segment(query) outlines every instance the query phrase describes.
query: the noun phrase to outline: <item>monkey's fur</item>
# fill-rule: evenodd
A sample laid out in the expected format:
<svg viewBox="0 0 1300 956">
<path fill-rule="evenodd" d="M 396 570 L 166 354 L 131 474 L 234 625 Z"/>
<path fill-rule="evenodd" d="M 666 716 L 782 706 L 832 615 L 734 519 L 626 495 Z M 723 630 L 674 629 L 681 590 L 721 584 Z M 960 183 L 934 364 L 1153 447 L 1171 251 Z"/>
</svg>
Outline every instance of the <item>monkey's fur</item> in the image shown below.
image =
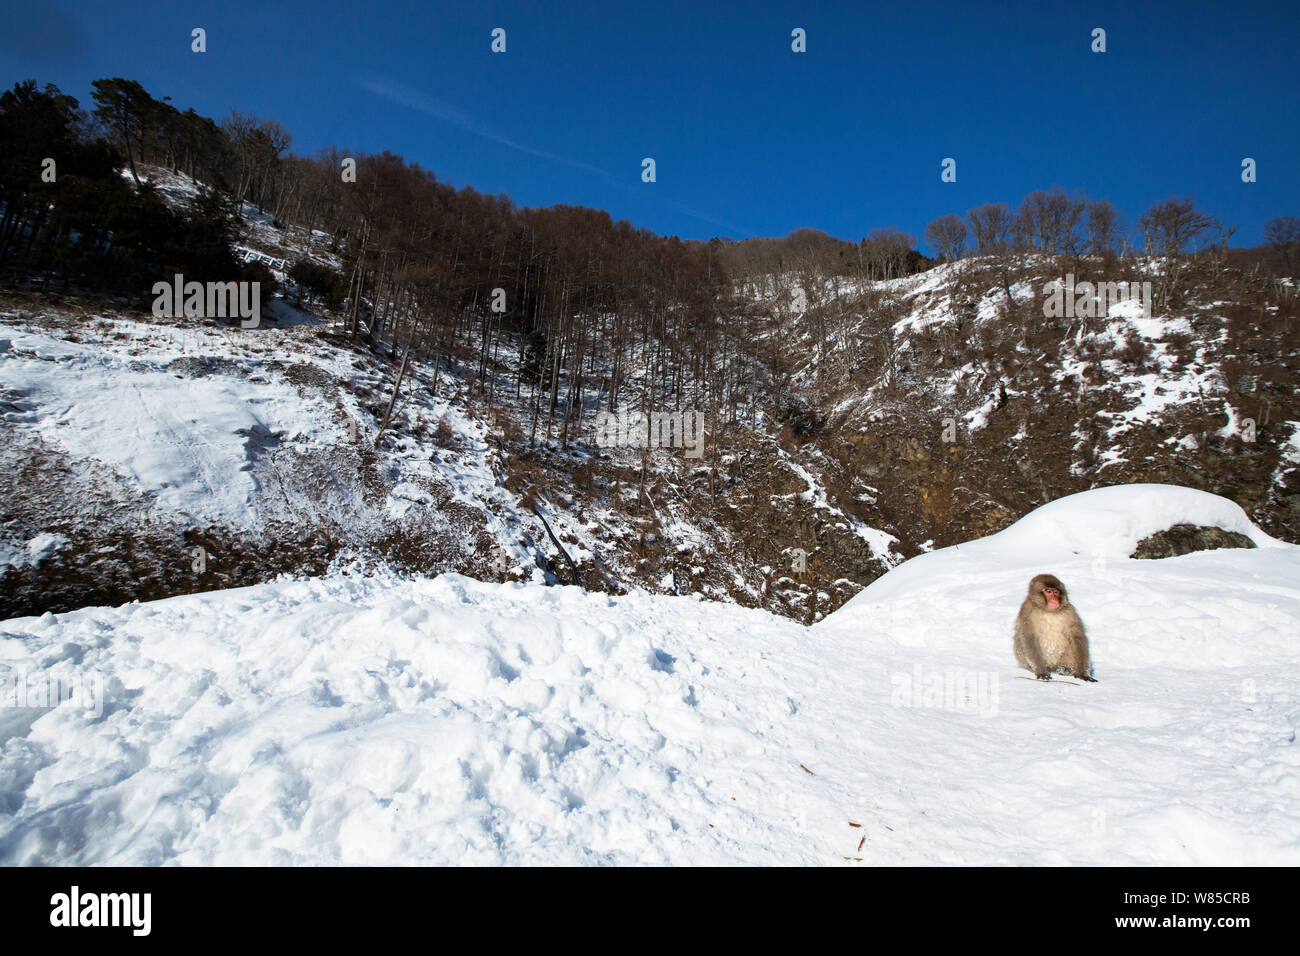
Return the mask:
<svg viewBox="0 0 1300 956">
<path fill-rule="evenodd" d="M 1050 680 L 1053 672 L 1064 673 L 1088 682 L 1096 682 L 1092 676 L 1088 643 L 1083 623 L 1068 598 L 1065 587 L 1055 575 L 1039 574 L 1030 581 L 1027 595 L 1020 608 L 1016 621 L 1014 640 L 1014 650 L 1018 663 L 1041 680 Z M 1053 608 L 1045 592 L 1050 588 L 1059 593 L 1059 606 Z"/>
</svg>

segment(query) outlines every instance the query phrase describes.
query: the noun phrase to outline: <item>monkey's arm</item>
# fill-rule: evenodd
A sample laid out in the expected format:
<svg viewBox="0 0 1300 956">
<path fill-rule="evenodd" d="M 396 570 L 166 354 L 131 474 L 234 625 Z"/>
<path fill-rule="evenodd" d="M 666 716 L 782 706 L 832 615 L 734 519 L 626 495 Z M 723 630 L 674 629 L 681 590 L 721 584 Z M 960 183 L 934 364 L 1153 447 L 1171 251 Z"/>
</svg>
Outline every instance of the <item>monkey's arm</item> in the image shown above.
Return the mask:
<svg viewBox="0 0 1300 956">
<path fill-rule="evenodd" d="M 1051 676 L 1034 635 L 1032 620 L 1032 609 L 1022 608 L 1017 617 L 1015 633 L 1015 645 L 1023 661 L 1039 680 L 1050 680 Z"/>
<path fill-rule="evenodd" d="M 1090 674 L 1091 669 L 1087 638 L 1083 624 L 1076 612 L 1071 609 L 1071 617 L 1069 629 L 1069 638 L 1072 651 L 1070 670 L 1073 676 L 1088 682 L 1097 682 Z"/>
</svg>

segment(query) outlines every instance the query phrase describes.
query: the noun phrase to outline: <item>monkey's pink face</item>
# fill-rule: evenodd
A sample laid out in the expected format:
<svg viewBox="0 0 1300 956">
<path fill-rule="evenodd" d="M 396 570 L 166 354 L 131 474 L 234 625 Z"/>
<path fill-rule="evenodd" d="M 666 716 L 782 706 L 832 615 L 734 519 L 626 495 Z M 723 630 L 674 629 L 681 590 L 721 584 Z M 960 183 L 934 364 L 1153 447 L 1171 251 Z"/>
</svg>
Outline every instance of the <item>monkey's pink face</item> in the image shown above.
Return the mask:
<svg viewBox="0 0 1300 956">
<path fill-rule="evenodd" d="M 1050 609 L 1059 609 L 1061 605 L 1061 597 L 1059 589 L 1052 587 L 1044 587 L 1043 592 L 1044 597 Z"/>
</svg>

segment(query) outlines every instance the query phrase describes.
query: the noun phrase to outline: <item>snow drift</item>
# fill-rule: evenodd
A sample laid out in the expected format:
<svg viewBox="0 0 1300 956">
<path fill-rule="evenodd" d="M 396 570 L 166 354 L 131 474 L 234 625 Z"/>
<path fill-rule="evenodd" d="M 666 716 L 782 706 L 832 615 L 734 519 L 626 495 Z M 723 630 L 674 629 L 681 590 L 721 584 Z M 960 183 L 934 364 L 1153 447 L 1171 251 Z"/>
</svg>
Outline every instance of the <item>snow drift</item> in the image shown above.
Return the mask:
<svg viewBox="0 0 1300 956">
<path fill-rule="evenodd" d="M 628 864 L 1300 864 L 1300 751 L 1296 746 L 1300 549 L 1266 537 L 1229 501 L 1187 489 L 1146 485 L 1088 491 L 1043 507 L 1001 534 L 905 562 L 814 628 L 736 606 L 634 593 L 620 597 L 533 585 L 485 584 L 452 574 L 428 581 L 344 575 L 0 623 L 0 842 L 0 862 L 82 864 Z M 1089 628 L 1097 685 L 1021 680 L 1010 651 L 1010 625 L 1030 573 L 1059 573 Z M 1181 521 L 1245 532 L 1260 546 L 1142 562 L 1125 558 L 1142 536 Z M 100 707 L 39 690 L 94 674 L 101 680 Z"/>
</svg>

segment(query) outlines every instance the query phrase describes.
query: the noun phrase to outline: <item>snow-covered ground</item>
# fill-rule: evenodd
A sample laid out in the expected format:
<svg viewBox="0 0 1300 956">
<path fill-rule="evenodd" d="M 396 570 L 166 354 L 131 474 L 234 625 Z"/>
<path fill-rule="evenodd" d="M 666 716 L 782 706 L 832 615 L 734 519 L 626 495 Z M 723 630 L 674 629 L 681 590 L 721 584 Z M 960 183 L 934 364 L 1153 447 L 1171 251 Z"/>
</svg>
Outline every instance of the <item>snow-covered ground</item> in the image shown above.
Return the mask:
<svg viewBox="0 0 1300 956">
<path fill-rule="evenodd" d="M 480 583 L 454 574 L 423 581 L 340 575 L 1 623 L 0 863 L 335 863 L 1300 864 L 1300 645 L 1300 549 L 1260 534 L 1234 504 L 1204 493 L 1158 485 L 1090 491 L 1043 507 L 999 535 L 907 561 L 812 629 L 754 610 L 684 598 L 585 594 L 572 587 Z M 1097 684 L 1035 681 L 1014 667 L 1009 629 L 1029 575 L 1040 570 L 1060 574 L 1089 628 Z M 1259 546 L 1155 561 L 1127 560 L 1138 538 L 1182 521 L 1245 531 Z M 77 693 L 51 708 L 52 684 Z"/>
</svg>

